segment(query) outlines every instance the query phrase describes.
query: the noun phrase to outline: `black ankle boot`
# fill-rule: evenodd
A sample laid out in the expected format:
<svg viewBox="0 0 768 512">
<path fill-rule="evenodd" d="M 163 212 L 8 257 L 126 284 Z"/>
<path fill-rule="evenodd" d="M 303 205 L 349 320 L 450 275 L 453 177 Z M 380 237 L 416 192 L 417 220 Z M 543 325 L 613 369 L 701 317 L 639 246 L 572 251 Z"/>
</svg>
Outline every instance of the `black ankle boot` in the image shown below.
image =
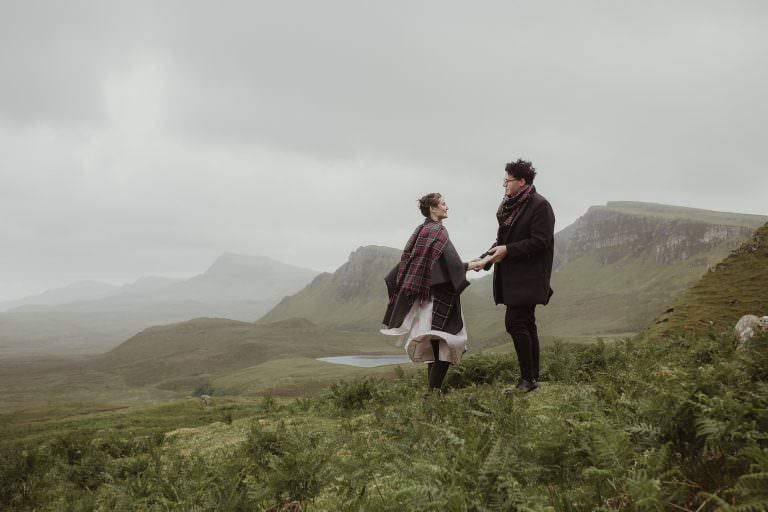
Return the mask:
<svg viewBox="0 0 768 512">
<path fill-rule="evenodd" d="M 527 379 L 520 378 L 517 385 L 516 384 L 516 389 L 527 393 L 536 389 L 540 386 L 534 379 L 530 380 L 525 380 Z"/>
</svg>

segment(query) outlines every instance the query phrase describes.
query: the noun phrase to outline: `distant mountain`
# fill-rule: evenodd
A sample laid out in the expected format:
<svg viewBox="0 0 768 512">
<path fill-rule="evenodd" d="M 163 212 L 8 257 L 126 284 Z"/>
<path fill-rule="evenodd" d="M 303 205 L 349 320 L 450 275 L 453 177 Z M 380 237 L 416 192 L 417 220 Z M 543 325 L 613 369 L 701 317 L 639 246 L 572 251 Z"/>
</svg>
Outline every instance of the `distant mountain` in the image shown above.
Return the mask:
<svg viewBox="0 0 768 512">
<path fill-rule="evenodd" d="M 399 261 L 401 250 L 379 246 L 367 246 L 359 248 L 350 254 L 348 261 L 332 273 L 324 273 L 319 275 L 301 291 L 283 299 L 258 322 L 265 323 L 300 317 L 321 324 L 334 326 L 341 329 L 373 330 L 379 327 L 387 301 L 387 293 L 383 278 Z"/>
<path fill-rule="evenodd" d="M 295 293 L 317 275 L 316 271 L 282 263 L 267 257 L 224 253 L 202 274 L 167 287 L 155 294 L 155 299 L 166 300 L 238 301 L 245 300 L 278 299 L 289 293 Z"/>
<path fill-rule="evenodd" d="M 109 288 L 109 293 L 99 297 L 84 298 L 64 303 L 21 306 L 10 312 L 0 314 L 0 353 L 90 353 L 108 350 L 138 331 L 153 325 L 172 323 L 199 317 L 220 317 L 245 321 L 254 321 L 270 309 L 284 296 L 301 290 L 318 272 L 286 264 L 265 257 L 224 253 L 204 273 L 186 280 L 158 278 L 143 278 L 130 285 Z"/>
<path fill-rule="evenodd" d="M 129 284 L 123 285 L 120 290 L 120 294 L 126 295 L 135 294 L 139 294 L 157 291 L 175 283 L 182 281 L 183 279 L 152 276 L 148 276 L 146 277 L 141 277 L 134 282 Z"/>
<path fill-rule="evenodd" d="M 65 295 L 52 301 L 47 302 L 37 300 L 33 298 L 21 299 L 14 302 L 22 304 L 7 311 L 11 312 L 59 312 L 66 311 L 93 312 L 103 308 L 99 305 L 115 302 L 120 303 L 126 303 L 138 298 L 141 303 L 141 298 L 165 288 L 174 283 L 181 281 L 181 279 L 158 277 L 151 276 L 139 278 L 134 282 L 120 286 L 106 285 L 110 287 L 103 294 L 90 296 L 83 294 L 69 296 Z"/>
<path fill-rule="evenodd" d="M 120 290 L 119 286 L 109 284 L 95 281 L 79 281 L 66 286 L 51 290 L 38 294 L 11 301 L 0 302 L 0 311 L 8 311 L 25 305 L 46 306 L 55 306 L 76 301 L 100 299 L 116 293 Z"/>
<path fill-rule="evenodd" d="M 768 223 L 757 230 L 752 237 L 720 262 L 710 268 L 696 284 L 682 293 L 664 312 L 656 318 L 647 331 L 651 334 L 667 335 L 684 332 L 719 332 L 731 330 L 742 315 L 753 314 L 760 316 L 768 315 Z"/>
</svg>

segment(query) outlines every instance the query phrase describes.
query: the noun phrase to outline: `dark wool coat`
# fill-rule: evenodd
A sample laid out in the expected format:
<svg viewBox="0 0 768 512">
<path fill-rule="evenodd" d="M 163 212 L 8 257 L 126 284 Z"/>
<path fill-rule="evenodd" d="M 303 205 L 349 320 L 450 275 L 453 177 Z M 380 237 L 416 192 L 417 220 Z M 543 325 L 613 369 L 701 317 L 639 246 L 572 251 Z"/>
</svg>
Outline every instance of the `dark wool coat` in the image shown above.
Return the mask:
<svg viewBox="0 0 768 512">
<path fill-rule="evenodd" d="M 554 231 L 555 217 L 550 203 L 542 196 L 533 192 L 517 220 L 511 227 L 499 226 L 496 245 L 506 245 L 508 254 L 504 259 L 494 265 L 493 282 L 493 292 L 495 303 L 513 306 L 529 306 L 539 304 L 547 304 L 553 292 L 550 286 L 554 248 Z"/>
<path fill-rule="evenodd" d="M 434 263 L 431 269 L 431 291 L 433 302 L 433 309 L 432 328 L 438 330 L 452 334 L 458 334 L 464 326 L 461 314 L 460 294 L 470 284 L 466 278 L 466 266 L 461 260 L 450 239 L 444 249 L 442 254 Z M 383 323 L 389 328 L 400 327 L 412 306 L 407 297 L 401 296 L 396 288 L 396 282 L 399 264 L 392 269 L 385 279 L 390 300 L 384 316 Z"/>
</svg>

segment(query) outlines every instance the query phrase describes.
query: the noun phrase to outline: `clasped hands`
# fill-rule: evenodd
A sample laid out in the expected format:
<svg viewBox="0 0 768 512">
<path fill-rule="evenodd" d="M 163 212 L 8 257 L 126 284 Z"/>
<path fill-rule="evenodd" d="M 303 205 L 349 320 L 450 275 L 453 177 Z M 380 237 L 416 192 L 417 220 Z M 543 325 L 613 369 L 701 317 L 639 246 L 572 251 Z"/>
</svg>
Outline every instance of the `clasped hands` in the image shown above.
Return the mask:
<svg viewBox="0 0 768 512">
<path fill-rule="evenodd" d="M 504 245 L 499 245 L 488 250 L 484 257 L 470 260 L 468 264 L 468 270 L 473 270 L 477 273 L 487 265 L 496 263 L 504 259 L 507 255 L 507 247 Z"/>
</svg>

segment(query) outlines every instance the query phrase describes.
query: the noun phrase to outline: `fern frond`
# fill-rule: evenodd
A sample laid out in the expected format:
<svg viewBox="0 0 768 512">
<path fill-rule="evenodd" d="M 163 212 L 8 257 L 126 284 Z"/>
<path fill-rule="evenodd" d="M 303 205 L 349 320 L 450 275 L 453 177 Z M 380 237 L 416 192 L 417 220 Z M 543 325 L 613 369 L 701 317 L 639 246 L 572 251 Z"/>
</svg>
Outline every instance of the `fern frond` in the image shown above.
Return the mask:
<svg viewBox="0 0 768 512">
<path fill-rule="evenodd" d="M 749 504 L 740 505 L 732 509 L 736 512 L 768 512 L 768 499 L 762 501 L 747 503 Z"/>
</svg>

